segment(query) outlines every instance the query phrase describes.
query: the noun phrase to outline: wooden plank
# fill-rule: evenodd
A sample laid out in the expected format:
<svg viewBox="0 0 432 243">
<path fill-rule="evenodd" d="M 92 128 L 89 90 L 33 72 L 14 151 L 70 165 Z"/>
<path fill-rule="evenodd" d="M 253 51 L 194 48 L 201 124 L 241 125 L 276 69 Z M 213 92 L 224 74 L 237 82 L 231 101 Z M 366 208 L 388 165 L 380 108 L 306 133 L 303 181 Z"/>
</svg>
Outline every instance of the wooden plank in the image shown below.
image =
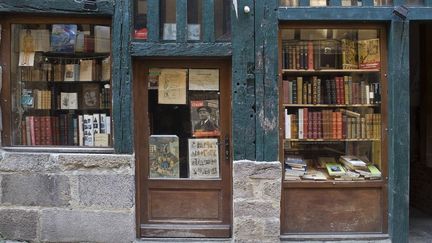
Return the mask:
<svg viewBox="0 0 432 243">
<path fill-rule="evenodd" d="M 155 42 L 159 41 L 160 37 L 160 7 L 159 0 L 148 0 L 147 22 L 148 34 L 148 41 L 151 42 Z"/>
<path fill-rule="evenodd" d="M 341 6 L 342 4 L 341 5 L 341 0 L 330 0 L 329 2 L 329 6 Z"/>
<path fill-rule="evenodd" d="M 296 21 L 301 20 L 305 21 L 316 20 L 322 20 L 324 19 L 329 21 L 333 20 L 337 21 L 350 20 L 354 20 L 363 21 L 366 19 L 370 21 L 378 20 L 390 20 L 392 17 L 393 8 L 389 7 L 351 7 L 347 8 L 333 7 L 328 7 L 324 8 L 278 8 L 278 19 L 282 21 L 287 21 L 292 20 Z"/>
<path fill-rule="evenodd" d="M 422 7 L 424 8 L 414 7 L 410 7 L 407 18 L 410 20 L 431 20 L 432 18 L 432 8 L 428 8 Z M 426 0 L 425 4 L 428 6 L 432 6 L 432 0 Z"/>
<path fill-rule="evenodd" d="M 131 111 L 131 78 L 129 69 L 131 68 L 131 58 L 129 52 L 129 47 L 131 24 L 131 19 L 130 15 L 131 11 L 131 0 L 117 0 L 113 23 L 112 53 L 113 57 L 112 68 L 113 72 L 112 79 L 113 77 L 112 83 L 113 113 L 112 117 L 114 125 L 114 146 L 117 153 L 133 153 L 133 146 L 132 125 L 133 117 Z"/>
<path fill-rule="evenodd" d="M 389 189 L 388 193 L 389 201 L 389 232 L 392 238 L 393 242 L 408 242 L 408 238 L 409 187 L 410 133 L 410 90 L 409 67 L 409 21 L 401 21 L 399 17 L 395 16 L 391 23 L 389 35 L 389 72 L 388 91 L 389 95 L 388 152 L 389 184 Z"/>
<path fill-rule="evenodd" d="M 23 0 L 19 1 L 15 0 L 4 0 L 0 2 L 0 13 L 29 13 L 33 14 L 40 13 L 46 13 L 50 14 L 54 13 L 59 14 L 64 14 L 85 15 L 89 16 L 104 15 L 113 15 L 114 11 L 114 6 L 113 1 L 97 1 L 97 11 L 89 11 L 83 10 L 84 3 L 71 0 L 41 0 L 37 1 L 31 0 Z"/>
<path fill-rule="evenodd" d="M 265 1 L 256 1 L 255 4 L 255 85 L 256 111 L 256 161 L 275 161 L 278 159 L 279 143 L 279 133 L 278 112 L 279 108 L 278 71 L 278 32 L 277 9 L 279 1 L 275 0 L 269 0 Z"/>
<path fill-rule="evenodd" d="M 370 6 L 374 6 L 374 0 L 362 0 L 362 2 L 363 6 L 370 7 Z"/>
<path fill-rule="evenodd" d="M 177 57 L 186 56 L 207 56 L 224 57 L 232 55 L 232 47 L 231 43 L 170 43 L 157 43 L 135 42 L 131 42 L 131 56 L 173 56 Z"/>
<path fill-rule="evenodd" d="M 207 0 L 202 2 L 203 6 L 202 12 L 203 38 L 203 42 L 214 42 L 215 40 L 215 26 L 214 5 L 214 0 Z"/>
<path fill-rule="evenodd" d="M 182 42 L 187 42 L 187 37 L 188 33 L 187 26 L 187 15 L 188 11 L 187 10 L 187 0 L 176 0 L 176 38 L 177 42 L 184 43 Z"/>
<path fill-rule="evenodd" d="M 233 56 L 232 58 L 233 62 L 232 99 L 232 103 L 233 107 L 232 112 L 233 132 L 232 136 L 233 148 L 233 160 L 239 160 L 244 159 L 255 160 L 255 96 L 255 83 L 254 70 L 255 64 L 254 41 L 254 19 L 253 14 L 245 14 L 242 9 L 238 9 L 237 13 L 232 8 L 232 33 L 243 33 L 232 35 Z M 238 0 L 238 6 L 250 6 L 253 13 L 254 0 Z"/>
</svg>

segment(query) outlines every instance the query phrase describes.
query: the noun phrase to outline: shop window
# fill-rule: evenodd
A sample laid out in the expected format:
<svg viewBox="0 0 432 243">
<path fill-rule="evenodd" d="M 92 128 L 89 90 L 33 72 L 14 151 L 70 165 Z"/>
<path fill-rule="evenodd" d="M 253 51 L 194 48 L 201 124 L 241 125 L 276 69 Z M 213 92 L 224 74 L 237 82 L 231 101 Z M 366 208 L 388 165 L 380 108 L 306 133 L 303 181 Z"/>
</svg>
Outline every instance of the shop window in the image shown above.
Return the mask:
<svg viewBox="0 0 432 243">
<path fill-rule="evenodd" d="M 363 6 L 363 4 L 362 0 L 341 0 L 340 5 L 344 7 L 357 6 Z M 330 0 L 310 0 L 308 6 L 317 7 L 327 6 L 331 6 Z M 280 4 L 281 6 L 290 7 L 298 7 L 299 5 L 299 0 L 280 0 Z M 389 6 L 393 4 L 391 0 L 374 0 L 374 6 Z"/>
<path fill-rule="evenodd" d="M 219 69 L 186 69 L 149 68 L 148 81 L 149 133 L 149 178 L 154 179 L 178 178 L 201 179 L 216 179 L 220 177 L 220 162 L 219 147 L 221 141 L 219 73 Z"/>
<path fill-rule="evenodd" d="M 147 24 L 147 10 L 148 12 L 147 4 L 147 0 L 137 0 L 136 2 L 135 0 L 134 16 L 135 14 L 134 23 L 134 38 L 136 39 L 147 40 L 148 33 Z"/>
<path fill-rule="evenodd" d="M 58 23 L 48 24 L 11 24 L 11 43 L 10 95 L 11 99 L 10 110 L 11 121 L 10 144 L 16 146 L 71 146 L 94 147 L 108 147 L 112 146 L 111 138 L 112 132 L 111 120 L 112 116 L 111 101 L 111 62 L 110 53 L 111 47 L 110 34 L 110 26 L 94 24 Z"/>
<path fill-rule="evenodd" d="M 355 29 L 351 28 L 286 28 L 281 30 L 282 60 L 282 88 L 281 95 L 284 130 L 283 139 L 284 183 L 284 210 L 282 229 L 283 233 L 343 232 L 347 231 L 374 232 L 381 232 L 384 208 L 383 202 L 387 164 L 386 160 L 383 127 L 386 123 L 386 109 L 385 54 L 385 40 L 382 36 L 383 30 L 378 28 Z M 334 215 L 338 215 L 336 226 L 328 226 L 314 222 L 324 222 Z M 356 212 L 350 210 L 344 202 L 352 198 L 359 198 L 348 203 Z M 357 203 L 367 198 L 368 205 Z M 343 225 L 357 225 L 348 230 Z M 322 202 L 320 206 L 315 205 L 318 199 Z M 304 215 L 309 208 L 315 209 Z M 352 221 L 361 217 L 365 220 Z M 370 212 L 366 216 L 361 212 Z M 302 204 L 300 208 L 293 206 Z"/>
<path fill-rule="evenodd" d="M 202 1 L 200 0 L 188 0 L 187 5 L 187 19 L 188 37 L 187 35 L 188 40 L 192 41 L 196 41 L 201 40 L 202 26 Z"/>
<path fill-rule="evenodd" d="M 160 31 L 162 39 L 165 40 L 172 40 L 170 41 L 176 40 L 176 0 L 161 0 L 160 3 L 160 25 L 161 31 Z"/>
</svg>

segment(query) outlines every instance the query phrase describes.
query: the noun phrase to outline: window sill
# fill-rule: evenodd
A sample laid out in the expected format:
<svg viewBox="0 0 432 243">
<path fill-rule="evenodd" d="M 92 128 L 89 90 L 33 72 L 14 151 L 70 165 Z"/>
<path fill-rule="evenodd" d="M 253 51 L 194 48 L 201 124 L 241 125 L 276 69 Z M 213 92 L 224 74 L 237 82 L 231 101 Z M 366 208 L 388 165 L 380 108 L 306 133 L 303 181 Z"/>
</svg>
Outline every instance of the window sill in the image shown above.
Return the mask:
<svg viewBox="0 0 432 243">
<path fill-rule="evenodd" d="M 7 147 L 2 147 L 3 150 L 10 152 L 27 152 L 60 153 L 81 153 L 102 154 L 111 154 L 115 153 L 115 152 L 114 148 L 105 148 L 107 147 L 102 148 L 90 147 L 92 148 L 80 147 L 37 147 L 17 146 L 11 146 Z"/>
</svg>

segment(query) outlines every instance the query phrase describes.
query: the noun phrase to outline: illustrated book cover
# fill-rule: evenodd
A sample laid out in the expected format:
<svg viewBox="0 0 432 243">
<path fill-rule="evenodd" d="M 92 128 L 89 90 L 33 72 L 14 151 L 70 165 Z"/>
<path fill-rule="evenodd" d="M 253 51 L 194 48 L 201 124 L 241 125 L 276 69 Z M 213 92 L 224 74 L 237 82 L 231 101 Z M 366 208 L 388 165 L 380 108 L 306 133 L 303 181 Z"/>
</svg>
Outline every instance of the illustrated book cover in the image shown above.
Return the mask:
<svg viewBox="0 0 432 243">
<path fill-rule="evenodd" d="M 188 142 L 189 154 L 188 152 L 189 166 L 189 175 L 191 179 L 217 178 L 219 178 L 219 152 L 218 139 L 212 139 L 189 139 Z"/>
<path fill-rule="evenodd" d="M 359 66 L 362 69 L 376 69 L 380 68 L 380 46 L 379 39 L 368 39 L 366 40 L 359 40 L 358 43 Z"/>
<path fill-rule="evenodd" d="M 51 50 L 54 52 L 61 52 L 72 53 L 75 51 L 75 47 L 77 31 L 77 25 L 73 24 L 53 24 L 52 26 L 51 39 Z"/>
<path fill-rule="evenodd" d="M 149 139 L 149 152 L 150 178 L 179 178 L 179 140 L 178 136 L 174 135 L 151 135 Z"/>
<path fill-rule="evenodd" d="M 61 107 L 61 109 L 67 110 L 78 109 L 78 97 L 77 93 L 71 93 L 61 92 L 60 96 L 61 102 L 60 101 Z"/>
<path fill-rule="evenodd" d="M 191 100 L 190 103 L 191 120 L 192 130 L 193 137 L 220 136 L 219 121 L 219 101 L 215 99 L 213 100 Z"/>
<path fill-rule="evenodd" d="M 79 106 L 83 109 L 98 109 L 100 106 L 100 89 L 99 84 L 96 84 L 93 83 L 89 84 L 83 84 L 82 89 L 81 102 L 81 106 Z"/>
</svg>

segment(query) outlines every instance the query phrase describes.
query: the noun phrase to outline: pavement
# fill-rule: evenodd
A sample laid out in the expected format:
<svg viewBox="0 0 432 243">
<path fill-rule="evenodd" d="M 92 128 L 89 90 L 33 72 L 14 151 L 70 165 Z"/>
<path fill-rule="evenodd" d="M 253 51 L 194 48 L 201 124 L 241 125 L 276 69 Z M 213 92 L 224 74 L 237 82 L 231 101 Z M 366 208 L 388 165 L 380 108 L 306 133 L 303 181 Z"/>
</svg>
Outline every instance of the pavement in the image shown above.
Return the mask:
<svg viewBox="0 0 432 243">
<path fill-rule="evenodd" d="M 429 215 L 418 210 L 414 208 L 411 208 L 410 211 L 409 238 L 409 242 L 412 243 L 432 243 L 432 215 Z"/>
</svg>

